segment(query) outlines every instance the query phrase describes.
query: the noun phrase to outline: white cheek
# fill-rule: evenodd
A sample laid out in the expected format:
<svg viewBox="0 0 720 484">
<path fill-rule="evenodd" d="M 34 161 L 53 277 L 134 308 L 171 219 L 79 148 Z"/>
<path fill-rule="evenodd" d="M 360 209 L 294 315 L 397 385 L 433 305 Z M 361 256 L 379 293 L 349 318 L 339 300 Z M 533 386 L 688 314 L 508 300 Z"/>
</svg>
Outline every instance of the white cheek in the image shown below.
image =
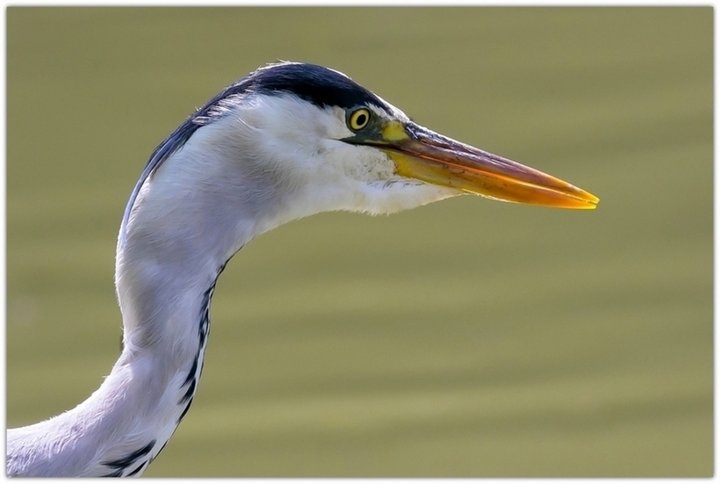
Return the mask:
<svg viewBox="0 0 720 484">
<path fill-rule="evenodd" d="M 323 160 L 321 170 L 327 173 L 334 173 L 339 177 L 363 183 L 389 179 L 394 175 L 395 165 L 384 152 L 373 148 L 348 144 L 338 140 L 325 140 L 321 145 Z"/>
<path fill-rule="evenodd" d="M 411 179 L 399 178 L 393 181 L 371 184 L 367 186 L 367 195 L 365 205 L 360 211 L 375 215 L 380 214 L 390 214 L 428 204 L 434 202 L 464 194 L 464 192 L 451 188 L 433 185 Z"/>
</svg>

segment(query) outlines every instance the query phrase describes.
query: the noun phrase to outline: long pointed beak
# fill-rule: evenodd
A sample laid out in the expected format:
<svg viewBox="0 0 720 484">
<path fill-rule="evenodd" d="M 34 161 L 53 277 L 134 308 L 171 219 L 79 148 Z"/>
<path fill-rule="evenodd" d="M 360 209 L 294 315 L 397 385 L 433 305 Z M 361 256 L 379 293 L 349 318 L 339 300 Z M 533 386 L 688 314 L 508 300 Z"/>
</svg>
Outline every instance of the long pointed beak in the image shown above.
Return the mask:
<svg viewBox="0 0 720 484">
<path fill-rule="evenodd" d="M 411 122 L 406 124 L 392 122 L 380 129 L 382 141 L 374 143 L 367 139 L 365 144 L 371 144 L 386 151 L 396 164 L 397 173 L 402 176 L 419 179 L 429 183 L 456 188 L 471 193 L 504 201 L 573 209 L 595 209 L 599 201 L 598 197 L 562 180 L 511 160 L 462 143 L 444 136 Z"/>
</svg>

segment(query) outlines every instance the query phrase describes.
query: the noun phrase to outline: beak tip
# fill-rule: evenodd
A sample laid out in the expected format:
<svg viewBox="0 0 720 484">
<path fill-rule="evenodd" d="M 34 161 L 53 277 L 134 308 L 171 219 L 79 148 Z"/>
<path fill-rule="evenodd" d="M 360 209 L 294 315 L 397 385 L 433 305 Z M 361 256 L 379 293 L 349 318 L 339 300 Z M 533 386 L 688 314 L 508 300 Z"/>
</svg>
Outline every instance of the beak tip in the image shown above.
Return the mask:
<svg viewBox="0 0 720 484">
<path fill-rule="evenodd" d="M 565 208 L 587 210 L 593 210 L 597 209 L 600 201 L 599 197 L 578 188 L 574 194 L 566 194 L 570 196 L 565 199 L 566 204 L 561 202 L 558 206 L 561 208 Z"/>
<path fill-rule="evenodd" d="M 600 201 L 599 197 L 596 196 L 588 192 L 584 191 L 585 199 L 587 204 L 587 208 L 590 209 L 594 210 L 594 209 L 598 208 L 598 206 Z"/>
</svg>

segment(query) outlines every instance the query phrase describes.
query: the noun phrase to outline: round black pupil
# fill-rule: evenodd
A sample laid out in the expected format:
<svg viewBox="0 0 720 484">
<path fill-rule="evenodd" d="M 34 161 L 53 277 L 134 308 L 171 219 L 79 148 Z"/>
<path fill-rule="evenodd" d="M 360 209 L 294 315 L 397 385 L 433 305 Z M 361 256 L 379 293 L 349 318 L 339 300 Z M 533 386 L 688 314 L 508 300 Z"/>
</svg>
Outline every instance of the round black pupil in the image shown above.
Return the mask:
<svg viewBox="0 0 720 484">
<path fill-rule="evenodd" d="M 367 116 L 365 113 L 361 113 L 357 115 L 355 120 L 357 126 L 361 126 L 364 125 L 367 121 Z"/>
</svg>

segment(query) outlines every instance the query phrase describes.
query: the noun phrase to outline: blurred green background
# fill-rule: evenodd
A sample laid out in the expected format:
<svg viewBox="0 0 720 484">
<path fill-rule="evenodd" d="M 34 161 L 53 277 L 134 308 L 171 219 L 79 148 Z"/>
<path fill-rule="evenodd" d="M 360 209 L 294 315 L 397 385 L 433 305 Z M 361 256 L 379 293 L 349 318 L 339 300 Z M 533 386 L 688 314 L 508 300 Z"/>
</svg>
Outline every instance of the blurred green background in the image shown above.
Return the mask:
<svg viewBox="0 0 720 484">
<path fill-rule="evenodd" d="M 212 309 L 213 324 L 203 379 L 191 410 L 147 476 L 709 476 L 713 473 L 712 220 L 712 8 L 12 8 L 7 9 L 7 422 L 10 427 L 36 422 L 76 405 L 98 386 L 119 353 L 121 323 L 113 288 L 115 238 L 125 202 L 150 152 L 184 117 L 229 82 L 275 59 L 306 60 L 340 69 L 431 128 L 562 177 L 600 196 L 596 212 L 550 210 L 463 197 L 385 218 L 332 212 L 290 224 L 260 237 L 234 258 L 219 283 Z"/>
</svg>

